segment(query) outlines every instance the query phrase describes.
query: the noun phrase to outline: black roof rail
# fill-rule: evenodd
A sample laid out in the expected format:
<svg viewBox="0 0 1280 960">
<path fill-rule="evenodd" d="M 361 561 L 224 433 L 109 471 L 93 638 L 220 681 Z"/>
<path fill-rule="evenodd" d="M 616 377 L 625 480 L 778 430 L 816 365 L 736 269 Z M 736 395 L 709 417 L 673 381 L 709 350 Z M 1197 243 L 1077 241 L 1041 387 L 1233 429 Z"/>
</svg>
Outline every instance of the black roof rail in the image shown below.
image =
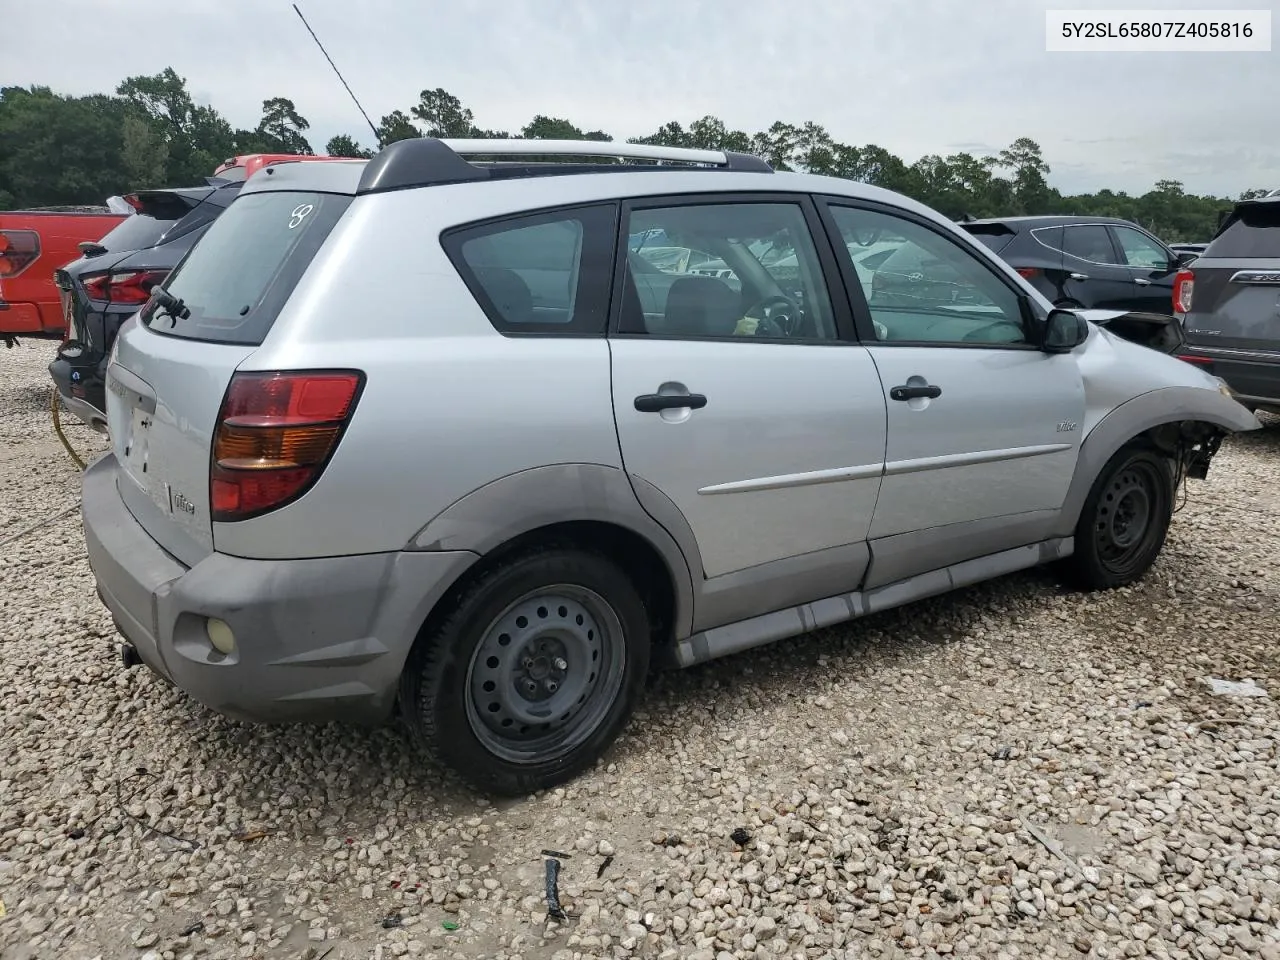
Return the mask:
<svg viewBox="0 0 1280 960">
<path fill-rule="evenodd" d="M 366 165 L 357 190 L 358 194 L 378 193 L 418 187 L 478 181 L 499 177 L 546 175 L 566 172 L 564 163 L 518 163 L 478 164 L 467 161 L 464 156 L 493 157 L 575 157 L 648 161 L 644 163 L 625 164 L 573 165 L 572 172 L 595 172 L 654 169 L 654 164 L 668 163 L 695 164 L 714 169 L 739 172 L 774 173 L 773 168 L 763 158 L 738 152 L 702 150 L 600 141 L 489 139 L 462 140 L 430 138 L 413 138 L 394 142 L 385 148 Z"/>
</svg>

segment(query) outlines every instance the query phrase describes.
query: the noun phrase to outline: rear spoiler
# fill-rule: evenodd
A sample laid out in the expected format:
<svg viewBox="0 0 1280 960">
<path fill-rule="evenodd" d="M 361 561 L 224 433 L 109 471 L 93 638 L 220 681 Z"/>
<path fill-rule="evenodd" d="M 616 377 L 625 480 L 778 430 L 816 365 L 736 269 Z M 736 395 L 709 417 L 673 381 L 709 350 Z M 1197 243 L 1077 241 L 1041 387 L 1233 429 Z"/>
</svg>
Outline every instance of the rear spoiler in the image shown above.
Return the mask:
<svg viewBox="0 0 1280 960">
<path fill-rule="evenodd" d="M 1152 312 L 1095 310 L 1079 310 L 1075 312 L 1096 325 L 1104 328 L 1122 338 L 1170 355 L 1175 354 L 1182 349 L 1186 341 L 1182 324 L 1176 317 Z"/>
<path fill-rule="evenodd" d="M 211 184 L 202 187 L 144 190 L 127 195 L 124 199 L 136 212 L 164 220 L 174 220 L 179 219 L 206 199 L 216 189 Z"/>
</svg>

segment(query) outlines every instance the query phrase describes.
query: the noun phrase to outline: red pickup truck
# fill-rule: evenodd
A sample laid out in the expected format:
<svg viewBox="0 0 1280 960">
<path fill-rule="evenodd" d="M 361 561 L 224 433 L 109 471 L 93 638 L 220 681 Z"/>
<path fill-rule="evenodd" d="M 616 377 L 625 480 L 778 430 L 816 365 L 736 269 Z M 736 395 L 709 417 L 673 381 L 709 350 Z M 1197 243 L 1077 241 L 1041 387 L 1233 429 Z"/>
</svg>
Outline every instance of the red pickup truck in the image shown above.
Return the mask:
<svg viewBox="0 0 1280 960">
<path fill-rule="evenodd" d="M 15 335 L 54 336 L 63 334 L 66 324 L 61 309 L 59 293 L 53 279 L 55 270 L 81 255 L 81 244 L 95 243 L 124 219 L 124 215 L 112 213 L 105 208 L 72 207 L 0 212 L 0 336 L 10 340 Z"/>
</svg>

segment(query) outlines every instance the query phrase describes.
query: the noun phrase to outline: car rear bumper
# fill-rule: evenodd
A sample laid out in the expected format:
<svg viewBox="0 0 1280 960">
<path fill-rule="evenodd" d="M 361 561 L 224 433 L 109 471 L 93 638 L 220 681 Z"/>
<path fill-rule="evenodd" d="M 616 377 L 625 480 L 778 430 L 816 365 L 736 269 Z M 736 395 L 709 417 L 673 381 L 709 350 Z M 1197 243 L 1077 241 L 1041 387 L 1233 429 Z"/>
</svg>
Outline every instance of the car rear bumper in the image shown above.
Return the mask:
<svg viewBox="0 0 1280 960">
<path fill-rule="evenodd" d="M 1275 409 L 1280 408 L 1280 353 L 1271 354 L 1258 351 L 1230 350 L 1210 348 L 1189 344 L 1179 355 L 1184 359 L 1191 358 L 1194 363 L 1227 383 L 1239 403 L 1252 408 Z"/>
<path fill-rule="evenodd" d="M 125 638 L 135 647 L 144 663 L 201 703 L 229 717 L 255 721 L 344 721 L 373 725 L 386 719 L 393 709 L 403 664 L 423 620 L 448 588 L 477 557 L 469 552 L 400 552 L 332 558 L 268 561 L 245 559 L 214 553 L 189 569 L 167 554 L 134 519 L 117 492 L 118 462 L 110 453 L 91 464 L 84 475 L 82 514 L 88 554 L 100 596 Z M 236 648 L 229 656 L 216 652 L 205 633 L 208 617 L 225 621 L 236 635 Z"/>
<path fill-rule="evenodd" d="M 68 410 L 82 421 L 99 429 L 105 429 L 106 422 L 105 405 L 105 384 L 97 369 L 97 365 L 74 365 L 66 359 L 59 357 L 49 365 L 48 370 L 58 392 Z"/>
</svg>

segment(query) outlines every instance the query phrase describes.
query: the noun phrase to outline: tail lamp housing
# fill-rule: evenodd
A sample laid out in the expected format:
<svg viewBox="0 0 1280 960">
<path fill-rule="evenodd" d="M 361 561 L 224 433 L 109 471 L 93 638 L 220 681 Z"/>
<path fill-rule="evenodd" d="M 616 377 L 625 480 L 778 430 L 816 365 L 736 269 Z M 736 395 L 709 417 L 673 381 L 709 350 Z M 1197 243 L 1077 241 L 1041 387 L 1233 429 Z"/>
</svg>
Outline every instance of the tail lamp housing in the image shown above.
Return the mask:
<svg viewBox="0 0 1280 960">
<path fill-rule="evenodd" d="M 80 280 L 90 300 L 140 306 L 150 298 L 152 289 L 167 278 L 169 271 L 131 271 L 115 273 L 101 273 L 86 275 Z"/>
<path fill-rule="evenodd" d="M 1190 312 L 1192 307 L 1194 287 L 1194 271 L 1185 268 L 1178 271 L 1174 280 L 1172 298 L 1172 306 L 1175 313 L 1185 314 Z"/>
<path fill-rule="evenodd" d="M 40 255 L 41 248 L 39 234 L 33 230 L 19 229 L 0 230 L 0 279 L 12 279 L 26 270 Z"/>
<path fill-rule="evenodd" d="M 354 370 L 237 372 L 229 384 L 220 410 L 212 444 L 210 475 L 211 518 L 216 522 L 233 522 L 249 519 L 280 508 L 298 499 L 315 483 L 335 451 L 354 410 L 364 383 L 364 374 Z"/>
</svg>

